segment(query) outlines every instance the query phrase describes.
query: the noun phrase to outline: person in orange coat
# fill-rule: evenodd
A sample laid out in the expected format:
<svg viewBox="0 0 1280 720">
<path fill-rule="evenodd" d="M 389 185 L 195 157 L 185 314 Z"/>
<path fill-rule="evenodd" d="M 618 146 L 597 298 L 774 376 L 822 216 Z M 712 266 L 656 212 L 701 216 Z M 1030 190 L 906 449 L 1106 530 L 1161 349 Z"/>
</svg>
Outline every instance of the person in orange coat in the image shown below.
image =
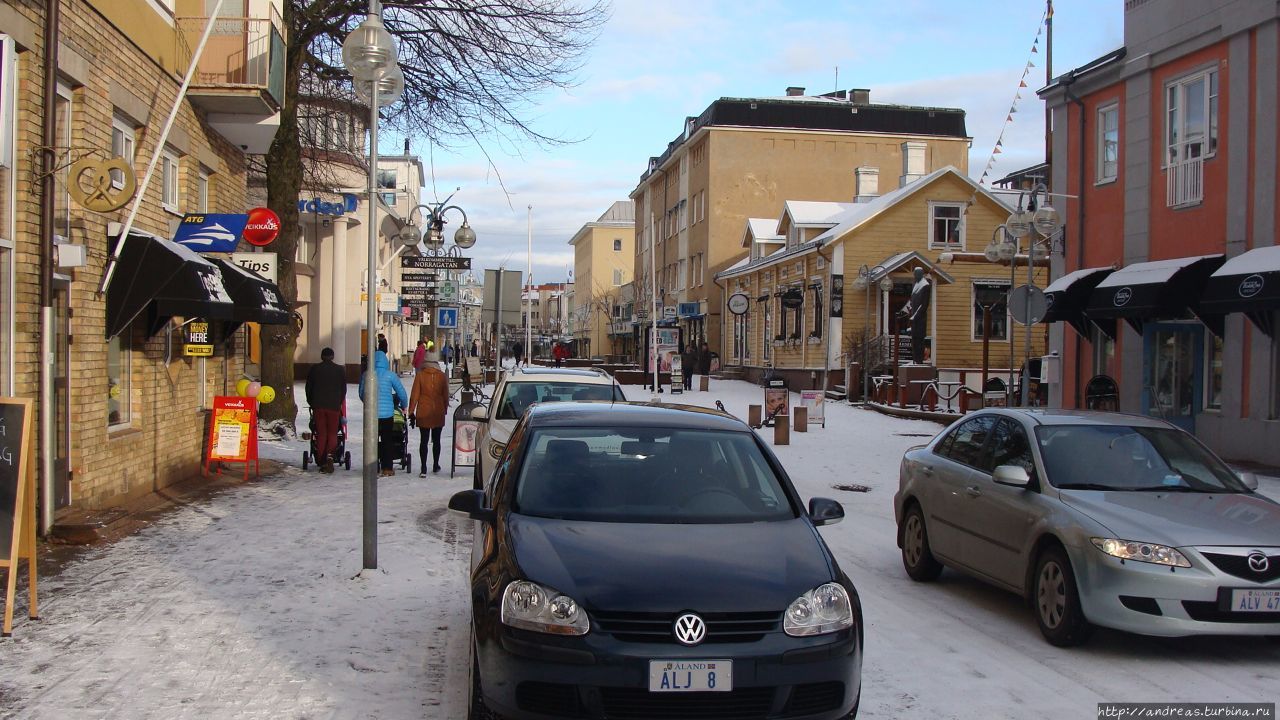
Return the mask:
<svg viewBox="0 0 1280 720">
<path fill-rule="evenodd" d="M 421 433 L 419 455 L 421 466 L 419 477 L 427 477 L 426 460 L 428 446 L 432 444 L 433 472 L 440 472 L 441 436 L 449 403 L 449 387 L 447 378 L 439 366 L 440 354 L 434 350 L 427 350 L 422 366 L 415 375 L 408 406 L 408 418 L 411 426 L 416 425 Z"/>
</svg>

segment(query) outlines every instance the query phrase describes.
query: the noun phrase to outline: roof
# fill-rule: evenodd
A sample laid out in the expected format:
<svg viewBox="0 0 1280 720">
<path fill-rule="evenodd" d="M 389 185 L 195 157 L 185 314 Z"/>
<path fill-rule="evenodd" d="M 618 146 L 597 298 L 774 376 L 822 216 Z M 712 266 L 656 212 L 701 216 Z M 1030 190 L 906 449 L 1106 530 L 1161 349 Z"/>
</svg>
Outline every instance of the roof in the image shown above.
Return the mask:
<svg viewBox="0 0 1280 720">
<path fill-rule="evenodd" d="M 568 401 L 533 405 L 527 410 L 529 427 L 639 427 L 752 432 L 741 420 L 717 410 L 686 405 L 655 404 L 638 402 Z"/>
<path fill-rule="evenodd" d="M 774 243 L 784 243 L 786 238 L 777 232 L 778 223 L 776 219 L 764 218 L 748 218 L 746 222 L 746 229 L 741 246 L 745 248 L 749 247 L 749 239 L 755 242 Z"/>
<path fill-rule="evenodd" d="M 1129 265 L 1114 272 L 1100 282 L 1097 288 L 1122 287 L 1128 285 L 1167 283 L 1180 269 L 1188 266 L 1197 261 L 1214 257 L 1221 257 L 1221 254 L 1214 254 L 1135 263 Z"/>
<path fill-rule="evenodd" d="M 891 273 L 914 260 L 928 268 L 930 272 L 949 284 L 954 283 L 954 277 L 929 260 L 921 253 L 913 250 L 899 253 L 889 257 L 876 265 L 881 271 L 872 273 L 871 281 L 875 281 L 886 274 Z"/>
<path fill-rule="evenodd" d="M 783 215 L 790 215 L 793 224 L 798 226 L 811 225 L 834 225 L 839 217 L 856 207 L 857 203 L 805 201 L 790 200 L 784 203 Z"/>
<path fill-rule="evenodd" d="M 1280 271 L 1280 246 L 1266 246 L 1252 249 L 1227 260 L 1225 264 L 1212 275 L 1216 276 L 1242 275 L 1251 273 Z"/>
<path fill-rule="evenodd" d="M 571 245 L 576 245 L 578 241 L 587 236 L 592 228 L 602 227 L 625 228 L 634 228 L 635 218 L 634 202 L 630 200 L 615 201 L 597 220 L 585 223 L 581 227 L 567 242 Z"/>
<path fill-rule="evenodd" d="M 1012 415 L 1021 415 L 1041 425 L 1097 425 L 1150 427 L 1169 428 L 1170 424 L 1158 418 L 1143 415 L 1123 413 L 1055 408 L 1003 408 L 995 411 L 999 414 Z"/>
<path fill-rule="evenodd" d="M 543 380 L 580 380 L 585 379 L 600 380 L 609 383 L 614 382 L 614 378 L 605 371 L 594 368 L 555 368 L 536 366 L 521 366 L 508 376 L 508 381 L 517 382 Z"/>
<path fill-rule="evenodd" d="M 1119 61 L 1127 55 L 1127 48 L 1121 47 L 1054 78 L 1052 82 L 1037 91 L 1037 95 L 1042 95 L 1061 86 L 1069 85 L 1084 75 L 1097 71 Z"/>
</svg>

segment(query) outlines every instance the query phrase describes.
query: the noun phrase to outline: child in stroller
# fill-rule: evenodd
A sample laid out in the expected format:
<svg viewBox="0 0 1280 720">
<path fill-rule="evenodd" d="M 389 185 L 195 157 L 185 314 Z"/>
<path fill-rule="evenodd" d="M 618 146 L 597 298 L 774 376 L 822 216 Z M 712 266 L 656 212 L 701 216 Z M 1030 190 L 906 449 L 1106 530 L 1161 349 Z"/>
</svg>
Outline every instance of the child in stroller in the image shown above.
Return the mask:
<svg viewBox="0 0 1280 720">
<path fill-rule="evenodd" d="M 409 470 L 412 466 L 412 458 L 408 450 L 408 443 L 409 435 L 407 431 L 407 420 L 402 408 L 395 407 L 393 417 L 393 431 L 391 439 L 397 451 L 397 455 L 400 459 L 399 463 L 401 470 Z"/>
<path fill-rule="evenodd" d="M 331 457 L 332 463 L 336 465 L 343 465 L 347 470 L 351 470 L 351 454 L 345 448 L 347 433 L 346 405 L 344 401 L 339 412 L 341 416 L 337 433 L 337 442 Z M 310 450 L 303 452 L 302 467 L 305 471 L 313 461 L 319 467 L 324 467 L 324 458 L 318 458 L 316 436 L 316 423 L 314 414 L 309 407 L 309 431 L 304 434 L 304 439 L 310 440 Z"/>
</svg>

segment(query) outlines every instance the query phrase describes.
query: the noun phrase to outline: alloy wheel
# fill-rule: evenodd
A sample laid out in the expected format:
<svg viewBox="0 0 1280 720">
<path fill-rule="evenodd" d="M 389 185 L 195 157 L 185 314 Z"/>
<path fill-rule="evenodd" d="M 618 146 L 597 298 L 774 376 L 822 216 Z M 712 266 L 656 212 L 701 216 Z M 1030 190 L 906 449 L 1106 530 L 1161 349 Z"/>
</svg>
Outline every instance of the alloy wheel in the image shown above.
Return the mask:
<svg viewBox="0 0 1280 720">
<path fill-rule="evenodd" d="M 1037 585 L 1038 606 L 1042 622 L 1049 628 L 1057 628 L 1061 622 L 1066 608 L 1067 594 L 1064 575 L 1060 566 L 1055 562 L 1051 560 L 1043 564 Z"/>
<path fill-rule="evenodd" d="M 912 566 L 918 565 L 922 554 L 923 538 L 922 524 L 920 518 L 917 514 L 911 514 L 906 520 L 903 542 L 907 561 Z"/>
</svg>

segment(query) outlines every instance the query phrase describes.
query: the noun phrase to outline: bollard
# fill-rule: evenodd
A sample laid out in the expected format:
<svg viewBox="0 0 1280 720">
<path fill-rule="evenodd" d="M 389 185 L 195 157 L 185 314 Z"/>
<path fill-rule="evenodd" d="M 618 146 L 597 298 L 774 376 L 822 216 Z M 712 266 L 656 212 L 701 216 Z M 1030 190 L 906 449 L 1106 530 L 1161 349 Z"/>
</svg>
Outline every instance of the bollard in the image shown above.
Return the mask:
<svg viewBox="0 0 1280 720">
<path fill-rule="evenodd" d="M 808 407 L 799 405 L 794 408 L 794 428 L 796 432 L 807 432 Z"/>
<path fill-rule="evenodd" d="M 752 428 L 761 426 L 762 412 L 762 405 L 756 404 L 749 405 L 748 420 L 748 426 L 749 424 Z"/>
<path fill-rule="evenodd" d="M 699 391 L 709 391 L 709 378 L 704 375 L 699 377 Z"/>
<path fill-rule="evenodd" d="M 778 414 L 774 420 L 774 445 L 789 445 L 789 418 L 783 414 Z"/>
</svg>

